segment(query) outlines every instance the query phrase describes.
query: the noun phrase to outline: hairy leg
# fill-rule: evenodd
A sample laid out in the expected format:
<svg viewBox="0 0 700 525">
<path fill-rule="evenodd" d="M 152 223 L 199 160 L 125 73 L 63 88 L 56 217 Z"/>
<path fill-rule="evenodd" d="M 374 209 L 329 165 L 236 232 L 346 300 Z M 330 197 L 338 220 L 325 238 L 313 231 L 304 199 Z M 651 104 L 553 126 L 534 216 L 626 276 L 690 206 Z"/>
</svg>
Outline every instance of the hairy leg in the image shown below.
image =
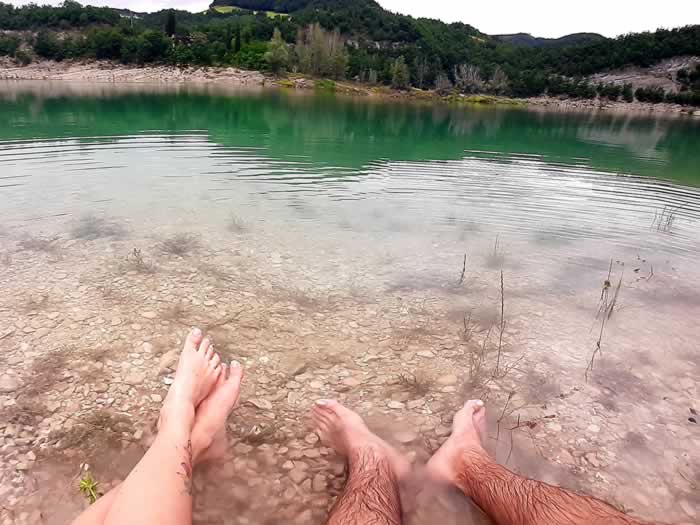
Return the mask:
<svg viewBox="0 0 700 525">
<path fill-rule="evenodd" d="M 643 523 L 620 512 L 602 501 L 541 482 L 525 478 L 515 474 L 495 462 L 483 449 L 481 439 L 485 430 L 485 409 L 482 401 L 470 401 L 455 415 L 452 435 L 430 461 L 427 467 L 429 473 L 433 478 L 456 487 L 475 502 L 497 525 L 539 525 L 545 523 L 552 525 L 643 525 Z"/>
<path fill-rule="evenodd" d="M 399 525 L 401 521 L 401 505 L 399 491 L 399 480 L 407 474 L 411 466 L 404 457 L 369 430 L 359 415 L 336 402 L 331 400 L 317 401 L 312 413 L 317 432 L 323 443 L 331 447 L 340 455 L 347 459 L 348 467 L 348 480 L 343 493 L 338 499 L 331 511 L 327 521 L 327 525 Z"/>
</svg>

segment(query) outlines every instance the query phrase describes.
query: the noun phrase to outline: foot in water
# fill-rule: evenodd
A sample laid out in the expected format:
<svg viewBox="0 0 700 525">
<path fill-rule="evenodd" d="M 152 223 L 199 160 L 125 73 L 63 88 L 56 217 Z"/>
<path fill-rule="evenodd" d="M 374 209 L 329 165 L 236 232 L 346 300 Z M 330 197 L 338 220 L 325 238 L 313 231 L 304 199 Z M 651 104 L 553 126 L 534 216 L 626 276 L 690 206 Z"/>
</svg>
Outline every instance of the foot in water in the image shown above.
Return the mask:
<svg viewBox="0 0 700 525">
<path fill-rule="evenodd" d="M 240 388 L 243 377 L 243 370 L 239 362 L 233 361 L 229 367 L 222 365 L 222 371 L 210 394 L 200 403 L 196 410 L 195 421 L 191 436 L 193 453 L 193 460 L 195 464 L 215 459 L 223 456 L 226 450 L 226 422 L 230 414 L 236 405 L 240 394 Z"/>
<path fill-rule="evenodd" d="M 194 421 L 195 409 L 209 394 L 221 375 L 220 357 L 214 351 L 209 339 L 203 339 L 200 329 L 194 328 L 188 335 L 181 353 L 174 381 L 169 390 L 160 413 L 159 428 L 165 428 L 170 424 L 186 424 L 191 431 Z"/>
<path fill-rule="evenodd" d="M 464 469 L 464 458 L 470 453 L 487 454 L 482 445 L 482 440 L 486 430 L 486 410 L 482 400 L 470 400 L 454 415 L 452 434 L 430 460 L 426 467 L 428 475 L 434 480 L 450 484 L 455 484 L 458 476 Z"/>
<path fill-rule="evenodd" d="M 315 426 L 315 430 L 324 445 L 334 449 L 338 454 L 349 460 L 356 454 L 370 452 L 388 461 L 397 479 L 402 481 L 410 472 L 411 466 L 408 460 L 392 447 L 370 431 L 360 416 L 356 413 L 334 400 L 320 400 L 315 403 L 312 412 L 312 418 Z"/>
</svg>

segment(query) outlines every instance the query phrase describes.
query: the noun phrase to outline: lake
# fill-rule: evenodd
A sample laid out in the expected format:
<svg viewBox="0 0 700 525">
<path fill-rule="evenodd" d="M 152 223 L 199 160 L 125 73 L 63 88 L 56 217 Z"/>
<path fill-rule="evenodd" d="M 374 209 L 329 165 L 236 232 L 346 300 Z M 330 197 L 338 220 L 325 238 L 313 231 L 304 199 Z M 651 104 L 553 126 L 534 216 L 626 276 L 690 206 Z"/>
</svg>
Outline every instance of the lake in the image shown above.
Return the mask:
<svg viewBox="0 0 700 525">
<path fill-rule="evenodd" d="M 317 521 L 342 483 L 340 474 L 322 479 L 331 459 L 308 451 L 314 442 L 303 422 L 310 398 L 336 396 L 370 418 L 387 439 L 394 437 L 419 461 L 441 442 L 455 406 L 476 395 L 486 399 L 499 434 L 492 443 L 497 459 L 528 475 L 574 487 L 620 505 L 645 518 L 692 523 L 700 503 L 697 490 L 699 434 L 691 410 L 699 409 L 697 341 L 700 303 L 700 120 L 682 117 L 413 103 L 276 90 L 235 90 L 215 85 L 175 87 L 4 81 L 0 85 L 0 338 L 9 372 L 17 386 L 1 395 L 20 443 L 9 469 L 33 446 L 44 451 L 43 461 L 18 472 L 40 488 L 14 484 L 9 493 L 17 509 L 58 508 L 56 523 L 76 512 L 81 498 L 65 484 L 86 460 L 105 484 L 125 476 L 173 367 L 163 360 L 192 324 L 208 329 L 222 355 L 243 359 L 249 371 L 244 397 L 272 403 L 243 404 L 230 426 L 235 467 L 224 473 L 235 494 L 197 507 L 197 522 L 216 521 L 219 512 L 237 512 L 251 524 L 263 519 Z M 286 460 L 303 461 L 310 475 L 297 484 L 286 476 Z M 106 414 L 99 426 L 89 420 L 97 412 Z M 259 503 L 249 501 L 251 491 L 265 495 Z"/>
</svg>

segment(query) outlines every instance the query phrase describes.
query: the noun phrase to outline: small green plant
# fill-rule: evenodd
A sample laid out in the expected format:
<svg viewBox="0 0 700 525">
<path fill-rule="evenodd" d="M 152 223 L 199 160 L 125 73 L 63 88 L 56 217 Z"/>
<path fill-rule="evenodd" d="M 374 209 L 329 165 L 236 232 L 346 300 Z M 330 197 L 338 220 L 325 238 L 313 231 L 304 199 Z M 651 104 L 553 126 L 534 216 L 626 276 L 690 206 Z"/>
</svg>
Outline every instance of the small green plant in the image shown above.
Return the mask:
<svg viewBox="0 0 700 525">
<path fill-rule="evenodd" d="M 328 79 L 323 79 L 315 81 L 315 86 L 316 90 L 333 92 L 336 90 L 336 85 L 335 81 Z"/>
<path fill-rule="evenodd" d="M 86 498 L 90 504 L 94 504 L 98 498 L 98 491 L 97 493 L 98 484 L 92 477 L 91 472 L 86 472 L 84 476 L 80 479 L 79 486 L 79 490 Z"/>
</svg>

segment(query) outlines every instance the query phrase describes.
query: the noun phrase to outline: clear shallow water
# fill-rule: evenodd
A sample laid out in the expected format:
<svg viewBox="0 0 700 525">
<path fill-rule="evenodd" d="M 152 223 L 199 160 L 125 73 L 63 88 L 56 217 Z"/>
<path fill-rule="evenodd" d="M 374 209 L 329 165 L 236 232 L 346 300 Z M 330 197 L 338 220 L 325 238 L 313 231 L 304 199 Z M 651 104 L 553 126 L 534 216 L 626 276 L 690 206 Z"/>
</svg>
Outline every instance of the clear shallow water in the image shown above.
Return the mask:
<svg viewBox="0 0 700 525">
<path fill-rule="evenodd" d="M 502 414 L 506 405 L 522 407 L 512 420 L 558 416 L 517 442 L 512 465 L 531 476 L 582 489 L 654 519 L 686 520 L 698 497 L 687 479 L 695 479 L 697 434 L 686 418 L 697 395 L 697 318 L 700 311 L 698 122 L 605 114 L 438 107 L 272 92 L 236 92 L 218 88 L 154 88 L 136 85 L 80 85 L 65 83 L 0 83 L 0 334 L 24 382 L 36 382 L 36 369 L 61 378 L 69 371 L 85 389 L 63 390 L 66 414 L 108 406 L 141 422 L 158 407 L 147 394 L 165 390 L 156 377 L 137 388 L 119 388 L 133 369 L 150 377 L 162 354 L 144 355 L 146 340 L 159 352 L 174 349 L 187 326 L 208 326 L 219 350 L 247 363 L 246 396 L 274 400 L 275 425 L 284 424 L 282 446 L 295 450 L 308 445 L 305 400 L 335 396 L 368 415 L 383 416 L 389 428 L 398 423 L 429 437 L 452 417 L 454 405 L 477 396 L 466 361 L 478 347 L 494 351 L 501 300 L 499 269 L 505 274 L 504 358 L 514 369 L 487 393 L 491 414 Z M 214 484 L 209 505 L 200 504 L 198 524 L 239 517 L 247 522 L 322 522 L 326 502 L 292 484 L 281 467 L 287 456 L 252 461 L 243 473 L 228 468 L 226 482 Z M 83 440 L 63 475 L 47 467 L 55 487 L 45 483 L 24 503 L 62 523 L 76 515 L 65 503 L 79 499 L 72 486 L 85 453 Z M 407 400 L 393 385 L 398 373 L 426 373 L 429 389 L 424 405 L 387 414 L 386 399 Z M 89 459 L 101 481 L 127 475 L 123 450 L 112 456 L 98 438 Z M 611 258 L 614 283 L 624 277 L 616 312 L 599 331 L 596 314 Z M 235 416 L 235 439 L 268 417 L 244 403 Z M 562 450 L 593 450 L 606 460 L 602 469 L 569 455 L 571 471 L 560 473 Z M 182 233 L 196 235 L 201 244 L 183 257 L 164 249 L 165 242 Z M 300 395 L 287 392 L 289 369 L 301 360 L 309 363 Z M 603 347 L 590 383 L 583 373 L 600 336 Z M 142 271 L 124 256 L 139 248 L 155 271 Z M 55 250 L 25 245 L 31 238 L 58 239 Z M 448 373 L 458 374 L 461 390 L 432 381 Z M 92 378 L 85 361 L 106 361 L 105 373 Z M 462 332 L 467 315 L 475 323 L 473 341 Z M 361 378 L 356 389 L 340 388 L 347 375 Z M 60 394 L 53 387 L 38 394 L 41 403 Z M 305 521 L 294 517 L 312 506 L 318 515 Z M 457 286 L 465 251 L 469 258 L 464 282 Z M 51 425 L 63 430 L 68 424 L 54 415 Z M 109 384 L 107 393 L 87 385 Z M 19 370 L 30 358 L 32 370 Z"/>
<path fill-rule="evenodd" d="M 563 113 L 507 109 L 430 106 L 274 92 L 229 92 L 216 88 L 162 88 L 23 83 L 4 83 L 0 88 L 0 191 L 4 227 L 21 233 L 23 229 L 56 233 L 60 225 L 87 213 L 126 220 L 145 231 L 178 224 L 201 231 L 222 229 L 231 213 L 244 223 L 272 228 L 283 237 L 290 235 L 299 251 L 313 257 L 320 245 L 355 256 L 360 251 L 379 253 L 389 247 L 412 251 L 439 264 L 435 244 L 488 251 L 495 241 L 528 262 L 553 262 L 573 257 L 594 267 L 613 256 L 639 254 L 680 261 L 698 256 L 700 207 L 700 121 L 602 113 Z M 659 231 L 658 219 L 673 214 L 672 226 Z"/>
</svg>

